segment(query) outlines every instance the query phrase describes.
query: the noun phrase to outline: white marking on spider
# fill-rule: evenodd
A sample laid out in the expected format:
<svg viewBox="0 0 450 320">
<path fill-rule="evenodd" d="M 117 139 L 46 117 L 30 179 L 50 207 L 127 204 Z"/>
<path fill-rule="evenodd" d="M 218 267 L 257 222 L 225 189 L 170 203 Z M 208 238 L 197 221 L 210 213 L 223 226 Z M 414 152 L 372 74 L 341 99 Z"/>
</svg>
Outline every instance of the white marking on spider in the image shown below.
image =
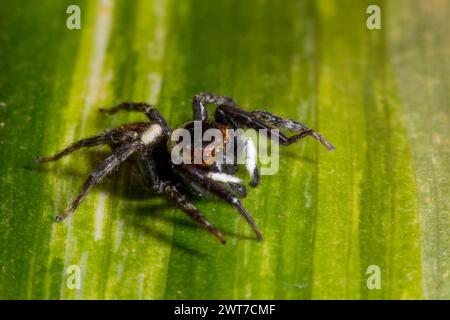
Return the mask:
<svg viewBox="0 0 450 320">
<path fill-rule="evenodd" d="M 246 169 L 251 177 L 253 177 L 257 164 L 257 151 L 254 143 L 252 139 L 248 137 L 244 137 L 245 145 L 245 161 Z"/>
<path fill-rule="evenodd" d="M 235 183 L 239 184 L 243 182 L 243 180 L 237 177 L 223 173 L 211 172 L 207 174 L 207 177 L 215 181 L 227 183 Z"/>
<path fill-rule="evenodd" d="M 143 133 L 141 137 L 141 141 L 146 145 L 150 144 L 151 143 L 158 137 L 162 134 L 162 128 L 161 126 L 157 124 L 152 124 L 154 125 L 151 125 L 149 129 L 148 129 L 144 132 Z"/>
</svg>

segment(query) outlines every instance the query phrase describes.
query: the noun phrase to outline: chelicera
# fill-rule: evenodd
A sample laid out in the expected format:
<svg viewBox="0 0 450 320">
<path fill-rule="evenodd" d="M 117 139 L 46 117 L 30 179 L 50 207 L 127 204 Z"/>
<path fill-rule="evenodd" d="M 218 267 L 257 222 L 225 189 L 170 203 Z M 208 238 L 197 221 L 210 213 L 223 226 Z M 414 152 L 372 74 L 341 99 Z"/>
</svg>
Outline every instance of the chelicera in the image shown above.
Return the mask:
<svg viewBox="0 0 450 320">
<path fill-rule="evenodd" d="M 174 202 L 189 216 L 217 238 L 220 242 L 225 243 L 225 238 L 186 197 L 187 193 L 202 195 L 209 193 L 217 196 L 236 208 L 254 230 L 258 240 L 262 241 L 263 237 L 252 217 L 243 206 L 240 199 L 246 196 L 246 189 L 242 180 L 234 175 L 238 169 L 237 162 L 220 164 L 213 155 L 212 161 L 204 161 L 200 163 L 174 164 L 171 158 L 171 152 L 174 144 L 170 137 L 172 132 L 167 123 L 154 106 L 143 102 L 124 102 L 110 109 L 99 109 L 104 113 L 114 114 L 119 111 L 132 111 L 143 112 L 148 118 L 148 122 L 138 122 L 124 125 L 120 127 L 73 143 L 64 149 L 48 157 L 36 158 L 39 163 L 55 161 L 81 148 L 108 145 L 112 148 L 112 153 L 90 175 L 77 196 L 70 204 L 62 215 L 56 217 L 57 221 L 62 221 L 74 212 L 91 189 L 117 168 L 123 162 L 134 155 L 146 183 L 156 194 L 165 195 L 168 200 Z M 215 128 L 224 133 L 224 145 L 231 139 L 242 139 L 246 149 L 245 166 L 250 176 L 250 185 L 255 188 L 259 182 L 256 149 L 251 139 L 241 136 L 227 137 L 227 129 L 251 128 L 257 130 L 264 129 L 268 138 L 275 138 L 284 147 L 309 136 L 319 141 L 329 150 L 334 150 L 333 146 L 317 133 L 299 122 L 279 117 L 265 111 L 243 111 L 232 98 L 209 93 L 199 93 L 193 99 L 193 120 L 180 127 L 192 131 L 195 123 L 201 122 L 203 130 Z M 208 118 L 207 106 L 211 104 L 215 104 L 214 121 Z M 291 137 L 275 129 L 284 129 L 294 133 Z"/>
</svg>

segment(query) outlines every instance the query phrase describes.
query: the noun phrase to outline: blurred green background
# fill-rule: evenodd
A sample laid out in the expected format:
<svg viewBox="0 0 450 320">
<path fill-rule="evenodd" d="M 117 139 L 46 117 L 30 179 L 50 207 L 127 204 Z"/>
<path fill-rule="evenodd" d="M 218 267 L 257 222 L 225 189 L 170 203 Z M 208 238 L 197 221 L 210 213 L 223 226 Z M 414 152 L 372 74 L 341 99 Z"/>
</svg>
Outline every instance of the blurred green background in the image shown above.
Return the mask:
<svg viewBox="0 0 450 320">
<path fill-rule="evenodd" d="M 361 299 L 450 299 L 450 169 L 449 99 L 450 85 L 450 2 L 417 0 L 370 1 L 360 0 L 246 0 L 52 1 L 0 0 L 0 298 L 5 299 Z M 266 238 L 258 244 L 246 223 L 228 206 L 214 199 L 193 201 L 229 239 L 224 247 L 170 204 L 140 188 L 139 177 L 128 164 L 94 190 L 71 219 L 59 225 L 51 219 L 67 205 L 89 173 L 108 150 L 85 150 L 57 163 L 40 167 L 34 163 L 34 157 L 54 152 L 74 140 L 144 117 L 125 113 L 112 117 L 99 115 L 96 108 L 130 100 L 154 102 L 173 128 L 191 118 L 190 98 L 202 90 L 233 96 L 246 110 L 261 109 L 302 121 L 326 136 L 338 148 L 332 154 L 310 139 L 281 150 L 280 174 L 262 177 L 261 186 L 251 190 L 244 201 Z M 81 8 L 81 30 L 66 29 L 66 8 L 73 3 Z M 373 3 L 381 7 L 381 30 L 368 30 L 366 8 Z M 381 267 L 381 289 L 371 290 L 367 286 L 367 269 L 371 264 Z M 81 289 L 70 288 L 71 266 L 80 267 Z"/>
</svg>

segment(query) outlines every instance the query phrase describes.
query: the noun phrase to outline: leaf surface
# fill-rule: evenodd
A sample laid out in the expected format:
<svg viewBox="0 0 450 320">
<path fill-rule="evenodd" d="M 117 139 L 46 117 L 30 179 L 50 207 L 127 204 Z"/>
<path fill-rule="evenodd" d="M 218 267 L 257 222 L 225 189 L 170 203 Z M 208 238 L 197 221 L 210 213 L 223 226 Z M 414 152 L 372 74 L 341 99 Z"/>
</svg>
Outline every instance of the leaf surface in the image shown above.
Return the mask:
<svg viewBox="0 0 450 320">
<path fill-rule="evenodd" d="M 449 169 L 449 3 L 445 1 L 288 1 L 199 1 L 128 1 L 122 0 L 22 2 L 8 0 L 0 8 L 0 299 L 393 299 L 450 298 Z M 223 246 L 172 205 L 142 188 L 142 183 L 132 164 L 127 164 L 91 192 L 74 215 L 61 225 L 53 222 L 52 217 L 63 211 L 89 173 L 110 151 L 106 148 L 84 150 L 51 165 L 39 166 L 33 162 L 37 155 L 49 154 L 78 139 L 128 122 L 146 119 L 140 114 L 100 115 L 96 109 L 125 101 L 145 101 L 155 104 L 173 128 L 191 119 L 191 97 L 199 92 L 215 92 L 234 97 L 245 110 L 261 109 L 300 121 L 319 131 L 337 147 L 331 153 L 310 138 L 286 148 L 280 147 L 279 173 L 262 177 L 260 187 L 251 190 L 243 202 L 264 234 L 264 243 L 257 243 L 251 230 L 234 209 L 216 199 L 193 199 L 193 203 L 223 232 L 229 242 Z M 82 30 L 68 30 L 65 25 L 66 9 L 71 3 L 81 6 Z M 382 30 L 368 30 L 366 8 L 372 4 L 381 6 Z M 381 289 L 368 289 L 369 266 L 379 266 L 381 274 Z M 80 269 L 81 288 L 72 289 L 70 265 Z"/>
</svg>

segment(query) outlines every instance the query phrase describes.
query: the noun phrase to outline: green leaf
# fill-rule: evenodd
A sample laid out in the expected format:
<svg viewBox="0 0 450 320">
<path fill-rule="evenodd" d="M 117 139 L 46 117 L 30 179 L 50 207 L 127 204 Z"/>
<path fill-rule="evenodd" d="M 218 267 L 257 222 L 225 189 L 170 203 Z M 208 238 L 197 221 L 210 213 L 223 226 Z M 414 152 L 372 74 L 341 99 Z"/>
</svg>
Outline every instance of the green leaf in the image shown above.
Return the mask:
<svg viewBox="0 0 450 320">
<path fill-rule="evenodd" d="M 27 2 L 7 0 L 0 9 L 0 299 L 364 299 L 450 299 L 449 185 L 449 56 L 450 42 L 448 28 L 450 5 L 447 1 L 362 1 L 358 0 L 212 1 L 131 1 L 120 0 Z M 146 101 L 155 104 L 173 128 L 191 119 L 191 96 L 206 90 L 234 97 L 247 110 L 261 109 L 298 120 L 318 130 L 337 147 L 332 154 L 312 139 L 282 148 L 278 175 L 263 176 L 260 187 L 250 190 L 244 204 L 264 234 L 264 243 L 257 242 L 251 229 L 232 208 L 216 199 L 193 199 L 194 203 L 224 234 L 229 242 L 224 247 L 174 206 L 144 190 L 133 167 L 127 164 L 91 192 L 72 218 L 59 225 L 51 217 L 63 211 L 93 167 L 109 152 L 105 149 L 84 150 L 54 164 L 40 166 L 34 163 L 35 156 L 49 154 L 76 140 L 144 117 L 138 114 L 99 115 L 97 108 L 125 101 Z M 73 3 L 81 6 L 81 30 L 66 29 L 66 8 Z M 381 6 L 382 30 L 366 29 L 367 9 L 372 3 Z M 369 267 L 375 265 L 381 272 L 381 289 L 368 289 Z M 71 287 L 72 266 L 80 267 L 81 283 L 79 290 Z"/>
</svg>

